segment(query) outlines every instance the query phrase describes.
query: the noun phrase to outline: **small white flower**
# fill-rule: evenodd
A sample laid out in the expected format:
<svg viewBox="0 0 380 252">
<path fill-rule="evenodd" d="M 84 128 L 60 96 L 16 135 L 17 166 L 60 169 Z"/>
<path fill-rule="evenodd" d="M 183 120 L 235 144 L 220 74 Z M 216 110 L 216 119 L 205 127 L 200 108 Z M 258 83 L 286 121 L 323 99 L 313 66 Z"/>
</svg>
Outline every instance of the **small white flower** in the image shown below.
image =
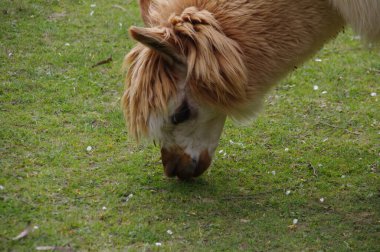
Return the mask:
<svg viewBox="0 0 380 252">
<path fill-rule="evenodd" d="M 168 229 L 170 230 L 167 230 L 167 234 L 172 235 L 173 235 L 173 234 L 172 230 Z"/>
<path fill-rule="evenodd" d="M 103 210 L 107 210 L 107 207 L 103 206 L 102 209 Z"/>
<path fill-rule="evenodd" d="M 324 198 L 320 198 L 319 200 L 322 204 L 324 202 Z"/>
<path fill-rule="evenodd" d="M 221 154 L 225 151 L 223 150 L 221 150 L 220 149 L 219 154 Z"/>
<path fill-rule="evenodd" d="M 313 87 L 313 91 L 314 89 L 315 91 L 319 89 L 320 88 L 316 85 L 314 85 Z"/>
<path fill-rule="evenodd" d="M 90 14 L 90 16 L 93 16 L 94 12 L 95 11 L 91 11 Z"/>
<path fill-rule="evenodd" d="M 65 46 L 70 46 L 70 43 L 65 43 Z"/>
<path fill-rule="evenodd" d="M 298 223 L 298 219 L 293 219 L 293 225 L 296 225 Z"/>
<path fill-rule="evenodd" d="M 156 242 L 155 245 L 158 246 L 162 246 L 162 243 L 158 242 Z"/>
<path fill-rule="evenodd" d="M 129 194 L 126 198 L 125 200 L 126 202 L 130 200 L 134 195 L 133 194 Z"/>
<path fill-rule="evenodd" d="M 376 92 L 372 92 L 371 95 L 372 97 L 376 97 L 377 95 L 377 93 Z"/>
<path fill-rule="evenodd" d="M 284 149 L 286 153 L 287 152 L 289 151 L 289 148 L 286 148 Z"/>
<path fill-rule="evenodd" d="M 120 29 L 123 25 L 122 23 L 119 23 L 119 24 Z"/>
<path fill-rule="evenodd" d="M 4 190 L 4 186 L 0 185 L 0 190 Z"/>
<path fill-rule="evenodd" d="M 240 147 L 245 148 L 244 144 L 242 143 L 237 143 L 237 145 L 242 146 Z"/>
<path fill-rule="evenodd" d="M 318 58 L 317 59 L 316 57 L 315 62 L 322 62 L 322 59 Z"/>
<path fill-rule="evenodd" d="M 322 94 L 327 94 L 327 91 L 323 91 Z"/>
<path fill-rule="evenodd" d="M 89 152 L 92 151 L 92 146 L 89 146 L 85 149 Z"/>
<path fill-rule="evenodd" d="M 289 190 L 288 190 L 286 191 L 286 195 L 288 195 L 292 192 Z"/>
<path fill-rule="evenodd" d="M 36 225 L 32 228 L 35 230 L 39 229 L 39 226 Z"/>
</svg>

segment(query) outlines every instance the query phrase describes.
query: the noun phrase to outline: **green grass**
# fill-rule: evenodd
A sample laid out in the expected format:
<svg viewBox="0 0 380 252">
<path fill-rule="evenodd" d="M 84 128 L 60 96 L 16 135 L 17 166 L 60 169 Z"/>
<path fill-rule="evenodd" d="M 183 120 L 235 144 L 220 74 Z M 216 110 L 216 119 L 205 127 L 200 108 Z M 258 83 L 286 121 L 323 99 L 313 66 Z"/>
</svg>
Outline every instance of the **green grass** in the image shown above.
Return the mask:
<svg viewBox="0 0 380 252">
<path fill-rule="evenodd" d="M 0 186 L 0 251 L 33 251 L 38 246 L 63 246 L 67 244 L 80 251 L 120 250 L 143 251 L 221 251 L 225 250 L 274 251 L 380 251 L 380 129 L 379 96 L 371 96 L 372 91 L 379 94 L 380 64 L 379 52 L 373 49 L 367 51 L 348 31 L 329 44 L 314 58 L 283 81 L 267 98 L 265 111 L 248 127 L 237 127 L 228 122 L 211 169 L 198 179 L 187 183 L 164 177 L 158 148 L 150 144 L 136 145 L 128 136 L 119 104 L 123 89 L 123 78 L 120 70 L 123 58 L 133 45 L 127 35 L 127 27 L 140 23 L 135 1 L 55 1 L 4 0 L 0 2 Z M 16 241 L 11 240 L 23 230 L 29 221 L 39 228 L 23 239 Z M 113 55 L 112 63 L 93 68 L 92 65 Z M 295 229 L 291 227 L 293 219 L 299 219 Z M 87 146 L 92 146 L 92 151 L 86 151 Z"/>
</svg>

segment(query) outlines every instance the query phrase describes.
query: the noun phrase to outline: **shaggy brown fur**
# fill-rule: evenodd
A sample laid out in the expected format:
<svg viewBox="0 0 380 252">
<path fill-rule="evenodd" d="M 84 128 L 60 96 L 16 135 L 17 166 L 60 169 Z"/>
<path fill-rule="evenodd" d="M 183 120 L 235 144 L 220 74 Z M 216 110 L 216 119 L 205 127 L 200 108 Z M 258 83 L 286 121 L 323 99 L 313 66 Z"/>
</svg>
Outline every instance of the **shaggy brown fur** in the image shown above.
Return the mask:
<svg viewBox="0 0 380 252">
<path fill-rule="evenodd" d="M 328 0 L 221 0 L 217 1 L 195 0 L 155 0 L 151 5 L 149 1 L 140 0 L 143 20 L 150 28 L 143 29 L 131 27 L 131 36 L 141 42 L 126 57 L 125 64 L 129 66 L 126 81 L 126 89 L 122 102 L 130 133 L 137 138 L 148 135 L 149 116 L 153 114 L 167 116 L 167 106 L 169 98 L 174 97 L 178 91 L 177 83 L 182 78 L 186 78 L 186 88 L 197 101 L 214 107 L 239 120 L 249 117 L 258 110 L 258 105 L 269 88 L 287 73 L 303 62 L 321 48 L 323 44 L 335 36 L 343 27 L 345 22 Z"/>
</svg>

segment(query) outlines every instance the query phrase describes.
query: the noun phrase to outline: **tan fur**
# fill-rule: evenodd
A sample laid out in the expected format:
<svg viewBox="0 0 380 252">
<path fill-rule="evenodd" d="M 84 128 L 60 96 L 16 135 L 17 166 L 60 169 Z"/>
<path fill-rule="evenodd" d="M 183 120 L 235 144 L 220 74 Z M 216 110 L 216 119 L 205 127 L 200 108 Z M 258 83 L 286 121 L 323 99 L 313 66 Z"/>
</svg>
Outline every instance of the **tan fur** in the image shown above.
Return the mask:
<svg viewBox="0 0 380 252">
<path fill-rule="evenodd" d="M 186 59 L 186 89 L 199 103 L 214 107 L 239 120 L 249 117 L 257 111 L 263 96 L 277 81 L 316 52 L 329 40 L 337 35 L 344 25 L 343 18 L 328 0 L 221 0 L 217 1 L 195 0 L 155 0 L 147 12 L 146 7 L 149 1 L 145 1 L 142 15 L 147 24 L 155 28 L 146 31 L 177 48 L 171 54 L 178 54 Z M 123 99 L 123 107 L 131 134 L 138 138 L 148 134 L 149 115 L 156 114 L 165 117 L 169 98 L 175 96 L 178 90 L 176 84 L 179 79 L 178 72 L 166 62 L 167 53 L 163 53 L 160 48 L 138 39 L 142 44 L 138 44 L 126 57 L 125 64 L 129 65 L 126 81 L 126 89 Z M 343 0 L 331 0 L 340 11 Z M 365 34 L 365 27 L 370 24 L 365 24 L 357 30 Z M 343 17 L 352 15 L 342 13 Z M 376 33 L 376 28 L 370 28 Z"/>
<path fill-rule="evenodd" d="M 368 41 L 380 41 L 380 0 L 331 0 L 331 2 L 337 9 L 341 14 L 349 25 L 353 28 L 355 32 L 359 34 Z"/>
<path fill-rule="evenodd" d="M 129 131 L 136 139 L 140 139 L 143 136 L 148 134 L 148 118 L 153 113 L 165 114 L 166 110 L 167 102 L 169 98 L 176 95 L 176 78 L 175 73 L 170 73 L 166 71 L 161 58 L 158 53 L 142 45 L 137 45 L 127 56 L 125 60 L 125 64 L 129 65 L 130 69 L 127 74 L 126 83 L 127 88 L 123 96 L 122 102 L 125 117 L 128 121 Z"/>
<path fill-rule="evenodd" d="M 228 110 L 231 103 L 239 103 L 245 101 L 245 87 L 247 83 L 246 70 L 242 57 L 241 49 L 237 43 L 224 35 L 220 26 L 211 13 L 206 10 L 199 11 L 196 7 L 189 7 L 184 10 L 181 16 L 175 16 L 171 17 L 170 21 L 176 36 L 183 36 L 181 47 L 184 54 L 187 59 L 187 73 L 188 85 L 192 94 L 196 94 L 198 99 L 211 105 L 217 104 L 221 109 Z"/>
</svg>

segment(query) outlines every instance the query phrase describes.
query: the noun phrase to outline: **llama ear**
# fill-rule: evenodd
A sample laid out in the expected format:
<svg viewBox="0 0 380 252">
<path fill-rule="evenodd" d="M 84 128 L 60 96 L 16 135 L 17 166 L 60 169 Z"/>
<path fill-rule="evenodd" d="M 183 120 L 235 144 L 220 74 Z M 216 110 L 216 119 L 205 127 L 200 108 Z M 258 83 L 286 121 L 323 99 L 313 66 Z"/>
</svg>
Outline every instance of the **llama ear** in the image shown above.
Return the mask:
<svg viewBox="0 0 380 252">
<path fill-rule="evenodd" d="M 129 30 L 131 37 L 137 41 L 147 46 L 161 54 L 164 58 L 167 63 L 172 66 L 184 66 L 186 65 L 184 56 L 180 55 L 175 47 L 169 42 L 165 39 L 164 34 L 161 29 L 153 28 L 145 28 L 132 26 Z"/>
<path fill-rule="evenodd" d="M 150 24 L 149 9 L 151 4 L 151 0 L 139 0 L 140 11 L 142 20 L 143 20 L 144 24 L 148 26 Z"/>
</svg>

